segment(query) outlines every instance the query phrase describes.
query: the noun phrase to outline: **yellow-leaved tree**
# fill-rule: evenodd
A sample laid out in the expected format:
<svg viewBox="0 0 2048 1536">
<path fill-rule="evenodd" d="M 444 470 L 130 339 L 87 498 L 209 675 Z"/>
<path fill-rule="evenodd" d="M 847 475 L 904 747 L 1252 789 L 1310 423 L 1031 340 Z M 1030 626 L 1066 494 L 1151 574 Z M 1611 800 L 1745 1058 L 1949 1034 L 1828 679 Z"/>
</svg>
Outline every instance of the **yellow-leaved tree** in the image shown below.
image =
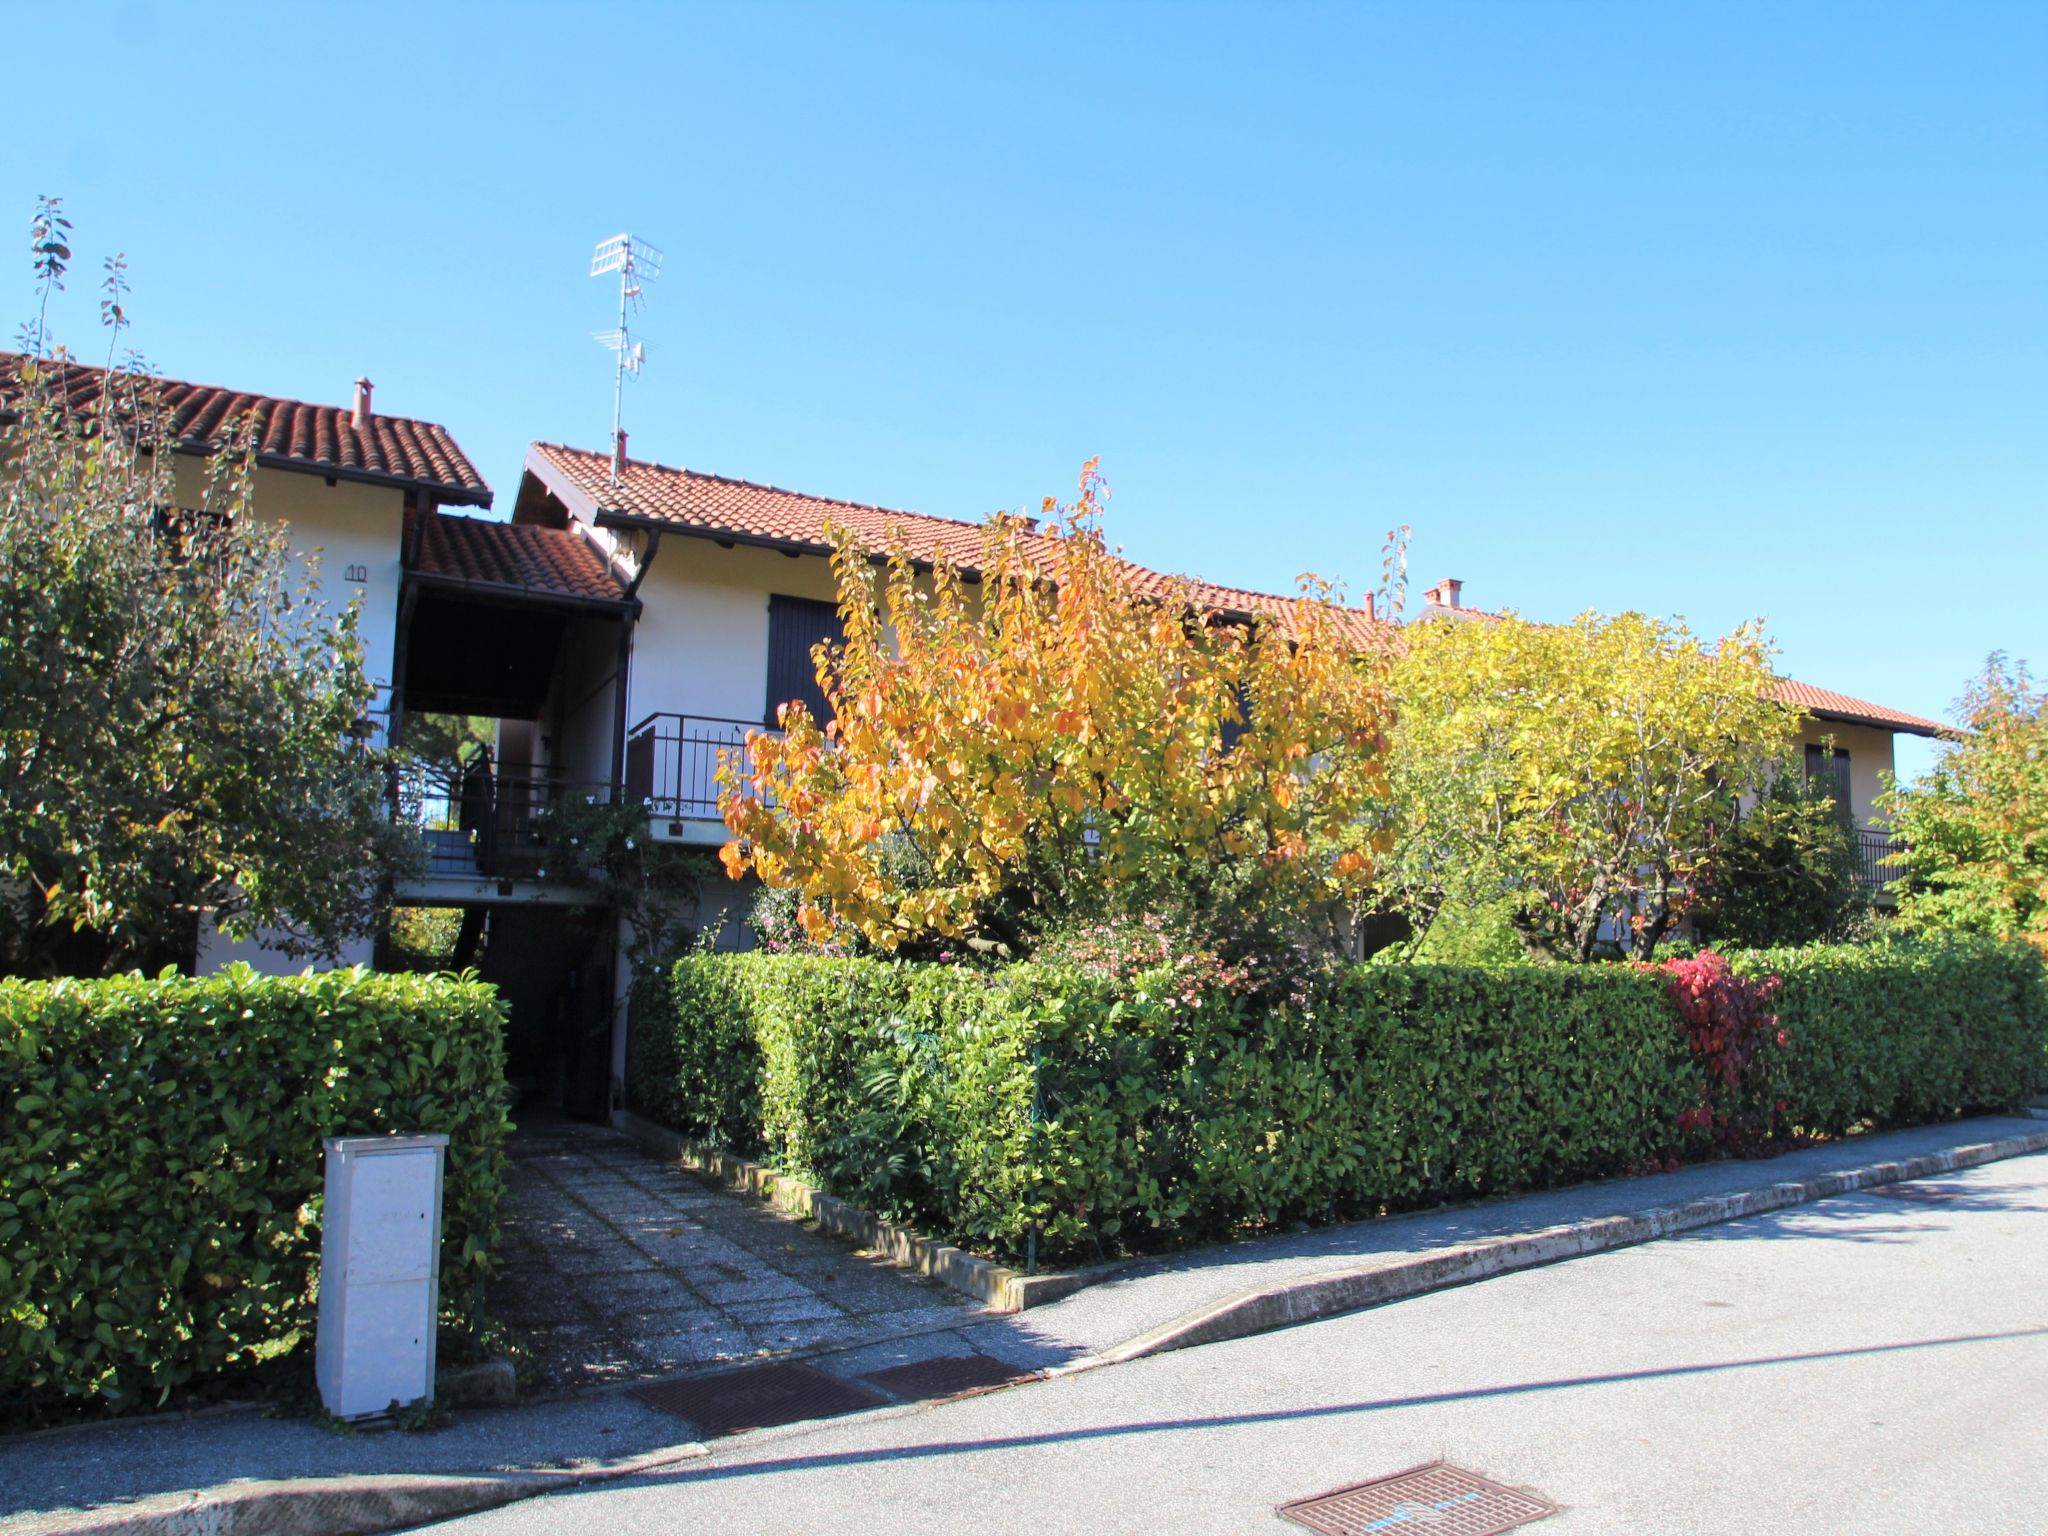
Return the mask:
<svg viewBox="0 0 2048 1536">
<path fill-rule="evenodd" d="M 914 954 L 967 946 L 1020 956 L 1062 923 L 1161 911 L 1212 933 L 1231 928 L 1339 931 L 1372 873 L 1372 808 L 1383 793 L 1383 651 L 1361 643 L 1364 616 L 1315 583 L 1253 615 L 1216 613 L 1189 583 L 1138 571 L 1109 549 L 1098 525 L 1103 490 L 1091 462 L 1073 506 L 1046 504 L 1044 521 L 992 518 L 972 571 L 905 543 L 877 553 L 841 536 L 834 559 L 845 640 L 815 652 L 818 679 L 835 718 L 816 722 L 800 704 L 784 709 L 781 736 L 759 732 L 723 773 L 727 871 L 796 890 L 804 929 L 816 940 L 850 930 L 881 950 Z"/>
<path fill-rule="evenodd" d="M 1540 953 L 1581 961 L 1595 958 L 1603 941 L 1626 935 L 1632 955 L 1645 959 L 1684 912 L 1689 886 L 1742 795 L 1756 791 L 1786 765 L 1797 715 L 1775 697 L 1769 647 L 1758 624 L 1745 625 L 1712 646 L 1704 645 L 1682 625 L 1626 612 L 1557 626 L 1486 617 L 1425 622 L 1407 630 L 1392 680 L 1399 717 L 1390 758 L 1394 842 L 1383 869 L 1382 900 L 1405 909 L 1420 929 L 1444 908 L 1504 904 L 1526 946 Z"/>
</svg>

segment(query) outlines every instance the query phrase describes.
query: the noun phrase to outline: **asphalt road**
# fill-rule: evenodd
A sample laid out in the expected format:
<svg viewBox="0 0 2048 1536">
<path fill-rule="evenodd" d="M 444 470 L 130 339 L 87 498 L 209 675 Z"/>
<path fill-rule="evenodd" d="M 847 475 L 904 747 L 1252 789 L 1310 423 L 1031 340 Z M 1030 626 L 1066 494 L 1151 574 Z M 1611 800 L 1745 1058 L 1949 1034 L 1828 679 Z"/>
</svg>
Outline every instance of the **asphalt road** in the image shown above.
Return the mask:
<svg viewBox="0 0 2048 1536">
<path fill-rule="evenodd" d="M 531 1502 L 434 1528 L 477 1536 L 892 1532 L 1286 1532 L 1275 1505 L 1442 1457 L 1548 1497 L 1565 1511 L 1526 1529 L 1544 1532 L 2040 1533 L 2048 1530 L 2048 1153 L 1909 1186 L 1930 1199 L 1857 1194 L 1251 1339 L 1204 1347 L 947 1404 L 890 1410 L 714 1442 L 711 1459 L 633 1483 Z"/>
</svg>

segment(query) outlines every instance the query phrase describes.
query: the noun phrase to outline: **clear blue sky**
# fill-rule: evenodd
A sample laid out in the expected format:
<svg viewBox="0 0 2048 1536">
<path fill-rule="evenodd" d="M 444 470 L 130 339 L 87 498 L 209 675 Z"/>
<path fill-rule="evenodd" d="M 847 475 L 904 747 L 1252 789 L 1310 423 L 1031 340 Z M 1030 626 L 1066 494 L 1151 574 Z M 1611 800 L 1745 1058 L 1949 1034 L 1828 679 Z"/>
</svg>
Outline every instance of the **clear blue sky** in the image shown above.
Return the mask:
<svg viewBox="0 0 2048 1536">
<path fill-rule="evenodd" d="M 336 402 L 368 371 L 381 409 L 445 421 L 508 502 L 528 439 L 602 445 L 609 423 L 606 285 L 584 275 L 593 241 L 628 227 L 669 254 L 643 325 L 651 366 L 627 400 L 635 454 L 813 491 L 967 517 L 1070 489 L 1079 463 L 1098 452 L 1115 490 L 1111 534 L 1143 562 L 1281 591 L 1309 568 L 1369 588 L 1385 528 L 1412 524 L 1414 584 L 1462 576 L 1468 601 L 1549 618 L 1636 606 L 1715 631 L 1762 613 L 1793 676 L 1937 716 L 1994 647 L 2048 660 L 2048 7 L 1976 4 L 891 5 L 698 7 L 72 4 L 8 10 L 14 126 L 0 161 L 0 205 L 25 222 L 36 192 L 64 195 L 83 257 L 59 314 L 61 338 L 96 356 L 91 265 L 118 246 L 134 266 L 139 344 L 166 374 Z M 8 286 L 14 315 L 30 307 L 25 262 Z"/>
</svg>

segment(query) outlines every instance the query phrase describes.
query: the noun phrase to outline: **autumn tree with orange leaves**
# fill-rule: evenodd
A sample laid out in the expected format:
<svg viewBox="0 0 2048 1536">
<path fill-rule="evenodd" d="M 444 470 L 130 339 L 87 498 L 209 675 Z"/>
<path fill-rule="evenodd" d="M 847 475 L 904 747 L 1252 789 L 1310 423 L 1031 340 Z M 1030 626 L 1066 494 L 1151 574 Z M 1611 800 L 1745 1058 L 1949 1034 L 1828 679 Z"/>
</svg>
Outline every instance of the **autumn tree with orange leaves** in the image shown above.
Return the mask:
<svg viewBox="0 0 2048 1536">
<path fill-rule="evenodd" d="M 1046 503 L 1043 526 L 1012 516 L 989 521 L 973 572 L 903 544 L 875 553 L 842 536 L 833 555 L 846 639 L 815 654 L 819 684 L 836 718 L 819 723 L 799 704 L 784 709 L 781 737 L 759 732 L 723 774 L 727 872 L 796 890 L 803 929 L 818 942 L 849 931 L 881 951 L 916 955 L 967 948 L 1020 957 L 1063 923 L 1162 911 L 1204 933 L 1315 929 L 1334 937 L 1366 889 L 1374 858 L 1366 811 L 1385 792 L 1381 649 L 1359 644 L 1360 616 L 1316 582 L 1252 620 L 1209 611 L 1186 581 L 1138 586 L 1099 528 L 1104 490 L 1091 461 L 1073 506 Z"/>
</svg>

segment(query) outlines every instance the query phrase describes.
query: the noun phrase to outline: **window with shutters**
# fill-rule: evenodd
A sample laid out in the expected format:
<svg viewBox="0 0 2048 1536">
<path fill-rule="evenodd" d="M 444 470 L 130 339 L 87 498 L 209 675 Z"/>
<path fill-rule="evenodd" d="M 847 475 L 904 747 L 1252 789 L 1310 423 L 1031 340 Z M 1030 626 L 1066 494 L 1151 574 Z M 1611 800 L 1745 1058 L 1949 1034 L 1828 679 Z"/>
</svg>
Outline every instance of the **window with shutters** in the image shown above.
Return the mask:
<svg viewBox="0 0 2048 1536">
<path fill-rule="evenodd" d="M 801 700 L 820 726 L 832 717 L 817 682 L 811 651 L 820 641 L 843 642 L 844 628 L 835 603 L 776 594 L 769 598 L 768 686 L 764 722 L 774 727 L 780 705 Z"/>
<path fill-rule="evenodd" d="M 1808 744 L 1805 748 L 1806 775 L 1810 783 L 1818 781 L 1833 794 L 1838 811 L 1846 817 L 1852 813 L 1850 752 L 1846 749 L 1834 747 L 1831 758 L 1827 748 L 1817 744 Z"/>
</svg>

